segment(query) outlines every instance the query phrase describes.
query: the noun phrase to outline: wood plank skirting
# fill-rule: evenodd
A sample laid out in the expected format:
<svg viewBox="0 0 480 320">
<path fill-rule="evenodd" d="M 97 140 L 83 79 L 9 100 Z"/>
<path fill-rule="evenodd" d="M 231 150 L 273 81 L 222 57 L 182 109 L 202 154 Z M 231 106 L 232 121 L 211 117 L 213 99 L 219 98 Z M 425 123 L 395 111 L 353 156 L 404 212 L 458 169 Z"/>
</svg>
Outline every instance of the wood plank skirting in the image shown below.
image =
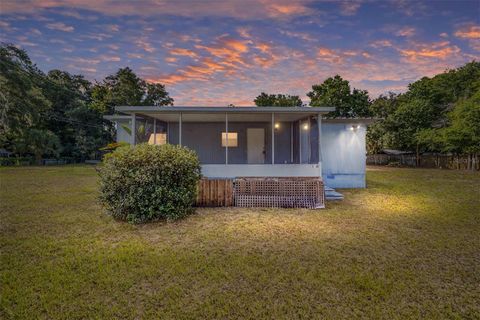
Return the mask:
<svg viewBox="0 0 480 320">
<path fill-rule="evenodd" d="M 313 177 L 243 177 L 234 179 L 202 179 L 199 183 L 199 190 L 197 198 L 197 206 L 234 206 L 243 207 L 273 207 L 296 208 L 325 208 L 324 185 L 322 179 Z"/>
<path fill-rule="evenodd" d="M 196 205 L 202 207 L 211 207 L 230 206 L 234 206 L 233 195 L 233 179 L 200 179 L 198 186 L 198 191 L 197 196 Z"/>
</svg>

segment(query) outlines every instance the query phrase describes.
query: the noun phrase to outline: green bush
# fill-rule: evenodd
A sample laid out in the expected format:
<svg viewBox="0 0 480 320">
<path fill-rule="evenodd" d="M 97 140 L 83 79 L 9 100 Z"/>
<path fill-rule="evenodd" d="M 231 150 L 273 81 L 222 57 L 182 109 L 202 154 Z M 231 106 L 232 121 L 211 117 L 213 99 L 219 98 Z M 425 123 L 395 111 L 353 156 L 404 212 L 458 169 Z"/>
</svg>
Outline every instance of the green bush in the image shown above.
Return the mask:
<svg viewBox="0 0 480 320">
<path fill-rule="evenodd" d="M 110 214 L 116 218 L 134 223 L 140 223 L 162 219 L 173 220 L 183 217 L 193 212 L 192 206 L 195 200 L 197 189 L 197 183 L 200 178 L 200 166 L 198 158 L 195 152 L 183 147 L 166 144 L 161 146 L 155 145 L 141 144 L 134 147 L 122 147 L 105 156 L 102 166 L 99 170 L 100 178 L 101 199 Z"/>
</svg>

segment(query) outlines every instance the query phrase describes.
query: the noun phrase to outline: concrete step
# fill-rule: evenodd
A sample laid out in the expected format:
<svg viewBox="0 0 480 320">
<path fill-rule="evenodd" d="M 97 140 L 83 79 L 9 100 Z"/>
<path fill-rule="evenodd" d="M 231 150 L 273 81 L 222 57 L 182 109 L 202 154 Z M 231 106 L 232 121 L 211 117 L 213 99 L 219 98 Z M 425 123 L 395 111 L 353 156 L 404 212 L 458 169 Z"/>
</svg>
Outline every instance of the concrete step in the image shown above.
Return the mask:
<svg viewBox="0 0 480 320">
<path fill-rule="evenodd" d="M 340 193 L 335 191 L 334 189 L 327 186 L 325 186 L 325 199 L 328 200 L 343 200 L 344 198 L 343 194 Z"/>
</svg>

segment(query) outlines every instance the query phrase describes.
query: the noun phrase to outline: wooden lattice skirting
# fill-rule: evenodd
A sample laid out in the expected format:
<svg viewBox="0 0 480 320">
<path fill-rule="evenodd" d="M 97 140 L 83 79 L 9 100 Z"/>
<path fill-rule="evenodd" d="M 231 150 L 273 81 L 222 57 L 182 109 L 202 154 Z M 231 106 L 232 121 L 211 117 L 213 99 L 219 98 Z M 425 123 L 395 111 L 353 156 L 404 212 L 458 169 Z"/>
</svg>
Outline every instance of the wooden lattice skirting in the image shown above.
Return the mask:
<svg viewBox="0 0 480 320">
<path fill-rule="evenodd" d="M 243 177 L 234 180 L 234 190 L 233 194 L 235 206 L 242 207 L 273 207 L 296 208 L 325 208 L 324 185 L 321 178 L 309 177 Z"/>
</svg>

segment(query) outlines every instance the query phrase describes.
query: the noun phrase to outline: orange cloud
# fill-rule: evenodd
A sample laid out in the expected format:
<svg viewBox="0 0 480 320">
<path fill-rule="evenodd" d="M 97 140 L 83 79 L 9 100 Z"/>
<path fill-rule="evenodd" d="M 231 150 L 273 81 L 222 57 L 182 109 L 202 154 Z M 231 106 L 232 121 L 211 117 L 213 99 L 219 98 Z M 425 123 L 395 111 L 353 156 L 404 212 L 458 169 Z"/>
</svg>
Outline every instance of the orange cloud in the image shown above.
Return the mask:
<svg viewBox="0 0 480 320">
<path fill-rule="evenodd" d="M 342 61 L 343 60 L 340 54 L 336 52 L 337 51 L 324 47 L 322 47 L 318 49 L 317 53 L 317 57 L 321 60 L 326 61 L 332 63 L 338 63 Z"/>
<path fill-rule="evenodd" d="M 456 31 L 455 34 L 456 37 L 467 39 L 479 39 L 480 37 L 480 26 L 472 25 L 468 26 L 466 26 Z"/>
<path fill-rule="evenodd" d="M 191 50 L 183 48 L 175 48 L 169 51 L 171 52 L 168 52 L 172 55 L 182 56 L 186 56 L 194 58 L 196 58 L 198 57 L 197 53 Z"/>
<path fill-rule="evenodd" d="M 274 17 L 278 17 L 294 15 L 302 15 L 308 12 L 309 10 L 306 6 L 300 3 L 287 3 L 283 4 L 272 4 L 267 7 L 267 9 L 269 12 L 269 16 Z"/>
<path fill-rule="evenodd" d="M 415 60 L 419 58 L 431 58 L 444 59 L 460 52 L 460 49 L 454 45 L 452 47 L 448 41 L 437 42 L 439 43 L 427 44 L 417 44 L 416 48 L 410 49 L 400 49 L 400 54 L 401 54 L 411 60 Z"/>
</svg>

